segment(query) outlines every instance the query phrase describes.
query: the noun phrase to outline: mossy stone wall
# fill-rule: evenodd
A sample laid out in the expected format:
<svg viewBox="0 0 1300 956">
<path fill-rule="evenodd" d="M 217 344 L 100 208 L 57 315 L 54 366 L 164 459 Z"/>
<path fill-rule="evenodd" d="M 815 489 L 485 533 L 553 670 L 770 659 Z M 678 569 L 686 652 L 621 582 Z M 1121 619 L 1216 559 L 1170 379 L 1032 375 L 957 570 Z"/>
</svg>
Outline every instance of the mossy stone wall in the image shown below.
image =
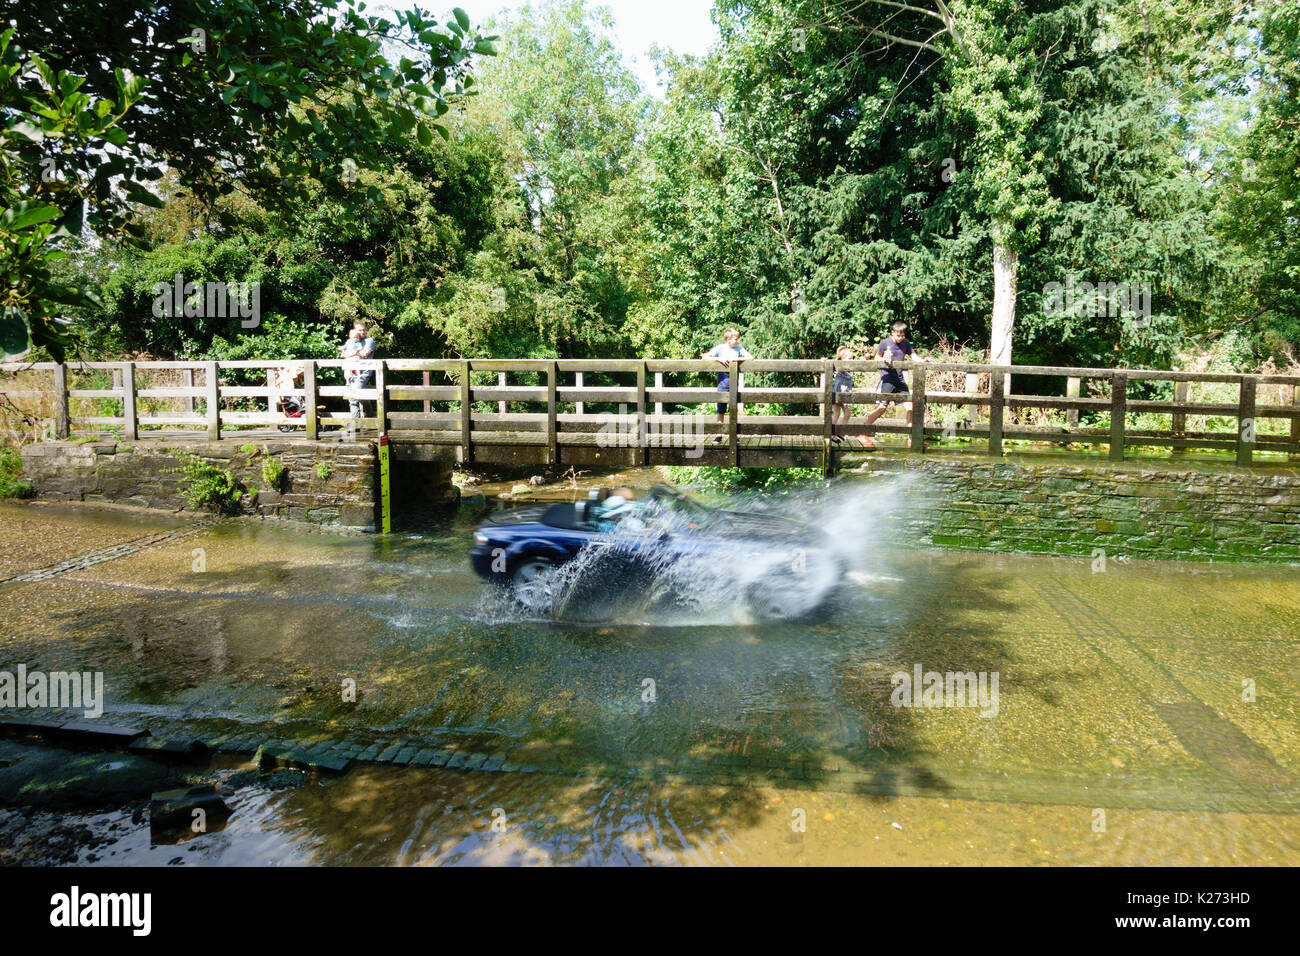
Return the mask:
<svg viewBox="0 0 1300 956">
<path fill-rule="evenodd" d="M 325 526 L 374 530 L 377 524 L 377 454 L 373 442 L 334 443 L 278 442 L 241 444 L 236 441 L 208 442 L 187 441 L 168 446 L 155 442 L 110 442 L 43 442 L 23 447 L 23 476 L 32 483 L 35 496 L 46 499 L 105 502 L 171 510 L 187 508 L 181 489 L 187 479 L 169 448 L 186 451 L 234 474 L 245 493 L 237 505 L 238 513 L 305 521 Z M 279 489 L 268 488 L 263 473 L 263 460 L 268 454 L 287 469 Z"/>
<path fill-rule="evenodd" d="M 1186 559 L 1259 563 L 1300 563 L 1300 469 L 1276 468 L 1255 470 L 1217 467 L 1202 470 L 1158 463 L 1092 461 L 1086 464 L 1066 463 L 999 462 L 954 456 L 872 456 L 853 476 L 913 476 L 899 487 L 900 511 L 906 528 L 923 543 L 969 550 L 1086 555 L 1099 548 L 1111 556 L 1159 559 Z"/>
</svg>

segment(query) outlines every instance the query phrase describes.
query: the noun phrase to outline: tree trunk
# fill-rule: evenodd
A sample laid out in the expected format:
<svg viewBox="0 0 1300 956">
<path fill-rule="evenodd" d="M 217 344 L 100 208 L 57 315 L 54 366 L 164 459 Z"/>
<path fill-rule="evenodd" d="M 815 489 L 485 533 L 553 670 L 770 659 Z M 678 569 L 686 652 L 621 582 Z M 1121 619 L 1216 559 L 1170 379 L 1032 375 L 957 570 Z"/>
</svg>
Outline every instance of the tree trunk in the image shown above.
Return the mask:
<svg viewBox="0 0 1300 956">
<path fill-rule="evenodd" d="M 989 362 L 995 365 L 1010 365 L 1012 361 L 1012 336 L 1015 320 L 1018 279 L 1018 253 L 1005 244 L 1006 228 L 1000 224 L 995 224 L 992 230 L 994 246 L 994 298 L 991 331 Z M 1011 376 L 1007 374 L 1004 385 L 1005 393 L 1012 393 Z"/>
</svg>

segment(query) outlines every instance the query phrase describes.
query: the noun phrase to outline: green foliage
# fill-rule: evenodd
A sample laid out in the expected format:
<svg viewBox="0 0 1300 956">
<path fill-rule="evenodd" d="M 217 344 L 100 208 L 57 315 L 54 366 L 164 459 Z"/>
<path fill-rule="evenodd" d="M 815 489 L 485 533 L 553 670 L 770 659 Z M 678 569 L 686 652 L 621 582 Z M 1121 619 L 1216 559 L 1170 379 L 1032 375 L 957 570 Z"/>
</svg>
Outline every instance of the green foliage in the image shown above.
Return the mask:
<svg viewBox="0 0 1300 956">
<path fill-rule="evenodd" d="M 314 468 L 314 472 L 317 478 L 323 481 L 329 478 L 332 473 L 330 466 L 323 461 L 318 461 Z"/>
<path fill-rule="evenodd" d="M 189 452 L 170 450 L 171 455 L 180 463 L 180 467 L 169 471 L 185 473 L 188 483 L 183 486 L 180 491 L 192 510 L 208 509 L 220 513 L 228 513 L 235 510 L 244 493 L 236 477 L 229 471 L 212 464 Z"/>
<path fill-rule="evenodd" d="M 99 97 L 83 90 L 86 79 L 19 47 L 12 28 L 0 32 L 0 103 L 5 122 L 0 131 L 0 358 L 24 354 L 33 346 L 42 347 L 60 361 L 70 340 L 66 329 L 55 320 L 69 308 L 94 307 L 97 301 L 85 291 L 65 283 L 57 273 L 57 261 L 67 256 L 66 241 L 80 235 L 85 221 L 100 224 L 107 235 L 122 229 L 125 217 L 116 195 L 139 198 L 148 192 L 127 174 L 114 189 L 108 189 L 109 168 L 125 173 L 110 162 L 104 163 L 98 177 L 78 175 L 75 157 L 125 143 L 121 121 L 139 97 L 143 82 L 120 70 Z"/>
<path fill-rule="evenodd" d="M 474 276 L 480 284 L 461 288 L 460 302 L 467 306 L 499 287 L 505 290 L 506 311 L 490 316 L 477 311 L 469 321 L 480 328 L 498 324 L 526 325 L 538 339 L 528 355 L 627 355 L 630 349 L 621 329 L 630 308 L 641 294 L 634 279 L 641 253 L 635 238 L 638 218 L 637 141 L 647 104 L 634 75 L 623 63 L 609 34 L 612 23 L 605 9 L 589 10 L 581 0 L 570 0 L 535 9 L 527 7 L 491 27 L 500 33 L 499 56 L 480 65 L 481 94 L 468 108 L 470 118 L 501 130 L 508 169 L 521 186 L 519 217 L 527 232 L 502 239 L 502 250 L 527 254 L 527 272 L 510 282 L 488 262 L 475 263 Z M 495 260 L 517 270 L 507 257 Z"/>
<path fill-rule="evenodd" d="M 1261 7 L 1255 24 L 1259 38 L 1257 113 L 1235 156 L 1228 162 L 1223 202 L 1218 225 L 1224 237 L 1240 244 L 1243 255 L 1241 280 L 1236 287 L 1242 324 L 1262 335 L 1268 351 L 1293 351 L 1300 345 L 1300 8 L 1295 3 Z"/>
<path fill-rule="evenodd" d="M 435 130 L 450 138 L 441 118 L 474 82 L 466 70 L 471 57 L 493 53 L 491 38 L 479 36 L 461 10 L 439 30 L 415 8 L 390 17 L 362 14 L 366 4 L 352 0 L 302 0 L 270 5 L 254 0 L 174 0 L 128 4 L 71 0 L 41 10 L 24 4 L 5 13 L 10 28 L 0 35 L 0 103 L 6 120 L 0 138 L 0 255 L 5 300 L 0 315 L 0 348 L 7 356 L 41 344 L 59 359 L 71 340 L 55 319 L 98 305 L 84 289 L 56 282 L 50 263 L 67 253 L 58 244 L 79 234 L 84 222 L 98 235 L 141 243 L 147 235 L 135 217 L 140 206 L 162 206 L 151 185 L 169 171 L 204 204 L 240 189 L 274 206 L 304 199 L 313 181 L 352 184 L 352 171 L 382 165 L 394 145 L 411 139 L 427 147 Z M 385 45 L 401 44 L 403 54 L 391 63 Z M 364 183 L 356 189 L 378 199 L 379 187 Z"/>
<path fill-rule="evenodd" d="M 674 482 L 684 485 L 697 485 L 728 490 L 737 489 L 761 490 L 820 481 L 823 477 L 819 469 L 803 468 L 762 469 L 680 466 L 668 466 L 668 473 Z"/>
<path fill-rule="evenodd" d="M 101 234 L 132 217 L 134 232 L 100 246 L 50 234 L 66 258 L 46 260 L 49 287 L 100 289 L 103 305 L 60 305 L 49 314 L 75 315 L 89 350 L 218 359 L 334 357 L 347 322 L 365 319 L 382 355 L 551 357 L 696 356 L 733 324 L 757 357 L 824 358 L 843 342 L 878 342 L 893 318 L 907 318 L 918 346 L 989 342 L 995 247 L 1017 252 L 1016 362 L 1159 367 L 1240 327 L 1248 366 L 1300 344 L 1300 105 L 1300 15 L 1295 4 L 1241 5 L 1224 0 L 1073 0 L 853 3 L 842 0 L 715 0 L 720 40 L 705 57 L 660 56 L 670 86 L 664 100 L 646 97 L 612 41 L 608 11 L 559 0 L 501 16 L 499 45 L 481 40 L 457 13 L 435 32 L 419 13 L 370 14 L 339 0 L 300 0 L 265 11 L 255 0 L 147 2 L 114 21 L 109 5 L 76 0 L 48 14 L 22 10 L 16 33 L 56 71 L 87 77 L 58 108 L 74 118 L 91 109 L 116 125 L 77 124 L 74 176 L 41 186 L 34 165 L 57 151 L 53 134 L 30 148 L 6 126 L 24 165 L 4 167 L 21 201 L 74 201 L 42 193 L 121 174 L 137 184 L 131 198 L 101 189 L 87 200 Z M 156 315 L 155 287 L 180 275 L 188 281 L 259 282 L 261 324 L 245 329 L 237 317 Z M 1121 313 L 1085 295 L 1070 309 L 1051 308 L 1051 283 L 1148 285 L 1152 315 Z M 38 70 L 10 84 L 4 99 L 19 120 L 53 95 Z M 94 139 L 128 139 L 119 165 L 110 166 Z M 98 57 L 143 79 L 117 87 Z M 477 95 L 467 99 L 469 53 L 498 51 L 474 62 Z M 203 53 L 191 41 L 195 24 L 207 31 Z M 755 375 L 748 384 L 806 384 Z"/>
<path fill-rule="evenodd" d="M 951 29 L 933 4 L 846 4 L 830 0 L 718 0 L 722 41 L 705 61 L 669 60 L 673 84 L 648 125 L 645 230 L 655 310 L 681 317 L 699 347 L 711 344 L 723 326 L 737 325 L 748 348 L 760 357 L 820 357 L 844 340 L 880 338 L 893 318 L 906 318 L 923 347 L 946 335 L 960 342 L 988 341 L 994 237 L 1019 253 L 1018 356 L 1022 363 L 1165 364 L 1187 336 L 1216 330 L 1215 307 L 1231 261 L 1208 231 L 1213 194 L 1201 184 L 1200 170 L 1182 158 L 1194 145 L 1186 117 L 1166 108 L 1176 89 L 1168 65 L 1196 57 L 1204 36 L 1188 37 L 1162 22 L 1148 31 L 1132 6 L 1110 0 L 1059 0 L 1027 5 L 992 0 L 955 5 Z M 1148 323 L 1123 314 L 1043 311 L 1043 288 L 1070 280 L 1150 284 L 1153 314 Z M 1184 23 L 1196 12 L 1188 6 L 1169 17 Z"/>
<path fill-rule="evenodd" d="M 270 489 L 278 492 L 283 491 L 288 472 L 283 464 L 269 454 L 269 448 L 263 447 L 262 473 L 263 479 Z"/>
<path fill-rule="evenodd" d="M 256 456 L 259 450 L 255 444 L 249 443 L 244 443 L 240 448 L 241 453 L 250 458 Z"/>
<path fill-rule="evenodd" d="M 158 244 L 145 254 L 110 248 L 99 255 L 112 269 L 104 284 L 105 310 L 81 318 L 89 342 L 101 351 L 146 351 L 220 360 L 263 358 L 334 358 L 350 321 L 364 319 L 381 349 L 402 354 L 482 354 L 483 346 L 503 347 L 507 354 L 531 354 L 538 334 L 526 308 L 531 286 L 510 272 L 521 256 L 509 251 L 516 211 L 500 148 L 493 138 L 467 130 L 450 143 L 435 138 L 427 147 L 413 139 L 394 146 L 378 169 L 364 171 L 354 185 L 306 182 L 307 199 L 268 209 L 243 197 L 223 198 L 210 212 L 183 190 L 169 194 L 166 207 L 146 220 Z M 258 282 L 260 324 L 248 330 L 238 316 L 221 317 L 156 315 L 156 289 L 169 290 L 178 274 L 187 281 Z M 521 311 L 492 312 L 489 303 L 498 285 L 506 290 L 505 301 Z M 378 189 L 378 199 L 367 194 L 363 181 Z M 523 339 L 519 349 L 507 336 Z"/>
<path fill-rule="evenodd" d="M 21 455 L 16 449 L 5 447 L 0 447 L 0 498 L 26 498 L 32 495 L 32 486 L 28 482 L 21 480 Z"/>
</svg>

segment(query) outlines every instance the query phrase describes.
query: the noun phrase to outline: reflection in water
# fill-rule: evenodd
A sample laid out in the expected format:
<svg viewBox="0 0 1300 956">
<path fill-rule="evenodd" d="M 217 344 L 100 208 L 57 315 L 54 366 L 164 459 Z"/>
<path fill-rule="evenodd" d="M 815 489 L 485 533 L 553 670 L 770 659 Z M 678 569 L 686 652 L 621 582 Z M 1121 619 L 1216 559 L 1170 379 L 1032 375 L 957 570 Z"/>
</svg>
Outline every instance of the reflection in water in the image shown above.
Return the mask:
<svg viewBox="0 0 1300 956">
<path fill-rule="evenodd" d="M 360 767 L 337 780 L 288 791 L 238 790 L 227 829 L 176 848 L 118 843 L 118 856 L 164 863 L 176 856 L 225 862 L 483 863 L 582 862 L 749 864 L 760 862 L 1295 862 L 1300 738 L 1295 717 L 1300 674 L 1300 570 L 1112 561 L 1098 574 L 1086 558 L 1003 557 L 906 550 L 889 530 L 889 501 L 859 495 L 817 502 L 811 519 L 842 537 L 850 571 L 821 614 L 800 623 L 761 624 L 709 619 L 674 628 L 641 616 L 584 624 L 528 621 L 471 573 L 465 554 L 477 518 L 466 512 L 417 534 L 381 541 L 229 523 L 202 532 L 206 571 L 192 570 L 193 537 L 42 582 L 7 584 L 0 664 L 105 671 L 108 716 L 270 739 L 405 739 L 506 757 L 549 772 L 525 775 Z M 999 674 L 1000 705 L 995 719 L 969 707 L 895 707 L 890 678 L 919 664 L 925 671 Z M 52 541 L 80 518 L 52 508 L 38 515 Z M 1097 808 L 1107 810 L 1107 831 L 1091 830 Z M 356 702 L 341 699 L 343 681 L 356 681 Z M 794 809 L 805 810 L 807 830 L 791 829 Z"/>
</svg>

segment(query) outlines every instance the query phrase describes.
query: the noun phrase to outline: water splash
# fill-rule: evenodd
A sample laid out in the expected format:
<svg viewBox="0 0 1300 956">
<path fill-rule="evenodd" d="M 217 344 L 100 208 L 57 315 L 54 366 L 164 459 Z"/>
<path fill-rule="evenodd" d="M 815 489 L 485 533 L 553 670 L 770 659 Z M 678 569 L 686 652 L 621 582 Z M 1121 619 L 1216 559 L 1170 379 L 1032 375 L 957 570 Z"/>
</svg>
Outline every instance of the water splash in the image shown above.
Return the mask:
<svg viewBox="0 0 1300 956">
<path fill-rule="evenodd" d="M 621 525 L 601 536 L 553 573 L 550 619 L 570 623 L 622 623 L 674 627 L 747 624 L 804 619 L 832 607 L 842 587 L 870 588 L 875 582 L 900 580 L 881 565 L 880 544 L 889 542 L 900 525 L 898 501 L 919 480 L 914 475 L 884 477 L 877 481 L 842 481 L 780 493 L 752 492 L 716 497 L 709 503 L 719 510 L 686 530 L 680 518 L 641 526 Z M 490 621 L 539 619 L 540 615 L 496 595 L 485 598 L 479 610 Z"/>
</svg>

